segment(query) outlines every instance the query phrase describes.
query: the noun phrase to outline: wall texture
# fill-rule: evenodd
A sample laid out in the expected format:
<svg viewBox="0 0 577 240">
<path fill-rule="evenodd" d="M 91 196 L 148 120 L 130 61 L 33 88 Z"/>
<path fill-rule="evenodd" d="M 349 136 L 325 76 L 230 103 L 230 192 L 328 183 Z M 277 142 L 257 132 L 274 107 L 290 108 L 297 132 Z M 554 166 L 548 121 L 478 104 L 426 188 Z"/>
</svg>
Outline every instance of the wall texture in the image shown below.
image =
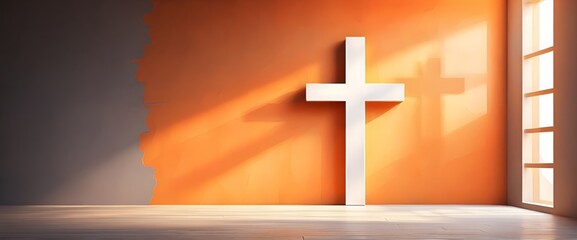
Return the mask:
<svg viewBox="0 0 577 240">
<path fill-rule="evenodd" d="M 142 57 L 144 45 L 148 43 L 147 29 L 142 16 L 151 11 L 152 3 L 147 1 L 115 0 L 55 0 L 49 1 L 5 0 L 0 3 L 0 204 L 145 204 L 149 202 L 154 184 L 152 169 L 141 166 L 142 154 L 139 148 L 139 135 L 146 130 L 146 110 L 142 104 L 143 86 L 136 79 L 137 65 L 134 60 Z"/>
<path fill-rule="evenodd" d="M 344 105 L 340 103 L 305 103 L 304 88 L 306 82 L 342 82 L 344 78 L 344 54 L 343 41 L 346 36 L 367 36 L 367 82 L 406 83 L 406 101 L 399 104 L 367 104 L 367 200 L 368 204 L 391 203 L 470 203 L 501 204 L 506 202 L 505 102 L 506 92 L 506 2 L 499 0 L 353 0 L 282 1 L 268 0 L 242 1 L 225 0 L 220 1 L 157 1 L 152 13 L 146 17 L 152 43 L 145 48 L 144 58 L 140 61 L 138 77 L 144 84 L 145 102 L 149 112 L 147 119 L 149 132 L 143 135 L 141 143 L 145 165 L 154 168 L 157 182 L 152 199 L 153 204 L 340 204 L 344 202 Z"/>
<path fill-rule="evenodd" d="M 511 205 L 573 217 L 577 217 L 577 174 L 577 149 L 575 145 L 577 141 L 577 108 L 575 104 L 577 100 L 575 93 L 577 89 L 577 48 L 575 44 L 577 40 L 577 29 L 575 25 L 577 18 L 575 14 L 577 7 L 577 1 L 569 0 L 555 0 L 554 5 L 554 122 L 555 129 L 554 142 L 554 159 L 555 163 L 554 176 L 554 208 L 541 207 L 522 203 L 521 190 L 522 181 L 521 148 L 521 84 L 522 68 L 521 27 L 522 0 L 510 0 L 508 7 L 509 34 L 508 65 L 508 187 L 508 201 Z"/>
</svg>

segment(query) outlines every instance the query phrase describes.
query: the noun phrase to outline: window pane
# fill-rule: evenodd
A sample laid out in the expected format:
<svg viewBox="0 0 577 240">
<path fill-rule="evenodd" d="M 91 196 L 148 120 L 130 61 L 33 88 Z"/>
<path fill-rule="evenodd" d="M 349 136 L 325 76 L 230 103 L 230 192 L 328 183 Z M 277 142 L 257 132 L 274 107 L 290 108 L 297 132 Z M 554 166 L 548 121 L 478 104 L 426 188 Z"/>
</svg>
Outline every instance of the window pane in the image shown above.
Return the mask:
<svg viewBox="0 0 577 240">
<path fill-rule="evenodd" d="M 548 53 L 538 57 L 539 71 L 539 80 L 538 78 L 539 85 L 538 90 L 548 89 L 553 88 L 553 52 L 549 52 L 551 53 Z"/>
<path fill-rule="evenodd" d="M 524 85 L 525 93 L 535 91 L 553 88 L 553 73 L 554 67 L 553 63 L 554 53 L 549 51 L 548 53 L 528 59 L 525 66 L 525 74 L 523 83 Z"/>
<path fill-rule="evenodd" d="M 524 176 L 525 183 L 523 197 L 523 202 L 536 203 L 543 204 L 552 206 L 554 198 L 554 175 L 554 169 L 550 168 L 526 168 Z"/>
<path fill-rule="evenodd" d="M 555 96 L 551 93 L 543 95 L 531 97 L 525 97 L 524 109 L 523 109 L 525 116 L 526 121 L 524 127 L 525 129 L 530 128 L 549 127 L 553 126 L 553 119 L 554 115 L 553 110 L 553 96 Z"/>
<path fill-rule="evenodd" d="M 538 29 L 539 49 L 547 48 L 553 46 L 553 0 L 544 0 L 539 2 L 538 11 L 539 18 Z"/>
<path fill-rule="evenodd" d="M 553 46 L 553 0 L 546 0 L 534 1 L 532 0 L 527 2 L 525 9 L 524 32 L 525 44 L 527 44 L 525 48 L 525 54 L 527 54 L 551 47 Z"/>
<path fill-rule="evenodd" d="M 553 169 L 548 168 L 550 169 L 538 169 L 539 173 L 539 192 L 538 196 L 539 198 L 537 202 L 541 202 L 544 203 L 549 202 L 553 202 Z"/>
<path fill-rule="evenodd" d="M 554 163 L 553 144 L 554 132 L 542 132 L 540 133 L 533 133 L 525 134 L 525 143 L 524 147 L 529 150 L 522 156 L 524 157 L 523 162 L 530 163 Z"/>
<path fill-rule="evenodd" d="M 541 127 L 546 126 L 553 126 L 553 94 L 545 94 L 547 95 L 537 96 L 539 97 L 534 97 L 539 103 L 539 115 L 538 113 L 539 120 L 539 124 L 537 124 Z"/>
<path fill-rule="evenodd" d="M 539 153 L 538 162 L 547 163 L 553 163 L 553 132 L 543 132 L 545 133 L 534 134 L 538 139 L 539 145 L 538 150 L 539 148 Z"/>
</svg>

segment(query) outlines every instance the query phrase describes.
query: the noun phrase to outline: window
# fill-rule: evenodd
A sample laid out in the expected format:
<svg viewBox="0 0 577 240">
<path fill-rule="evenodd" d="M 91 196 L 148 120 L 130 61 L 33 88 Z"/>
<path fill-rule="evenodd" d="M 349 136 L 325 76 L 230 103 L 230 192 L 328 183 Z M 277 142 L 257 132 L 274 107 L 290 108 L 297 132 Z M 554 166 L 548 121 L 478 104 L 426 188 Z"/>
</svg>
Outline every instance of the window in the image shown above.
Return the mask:
<svg viewBox="0 0 577 240">
<path fill-rule="evenodd" d="M 527 203 L 553 207 L 553 196 L 554 160 L 553 148 L 554 124 L 553 119 L 554 89 L 553 58 L 554 54 L 553 37 L 553 0 L 525 0 L 523 8 L 523 99 L 523 158 L 523 202 Z"/>
</svg>

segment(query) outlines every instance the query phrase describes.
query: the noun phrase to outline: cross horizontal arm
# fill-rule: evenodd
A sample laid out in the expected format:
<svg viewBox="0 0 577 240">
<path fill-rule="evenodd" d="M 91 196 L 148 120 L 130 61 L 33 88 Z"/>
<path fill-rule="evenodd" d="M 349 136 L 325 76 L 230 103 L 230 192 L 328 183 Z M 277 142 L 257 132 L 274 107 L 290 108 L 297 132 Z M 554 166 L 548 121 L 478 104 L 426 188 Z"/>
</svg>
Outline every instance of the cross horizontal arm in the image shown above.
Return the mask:
<svg viewBox="0 0 577 240">
<path fill-rule="evenodd" d="M 317 84 L 313 83 L 307 83 L 306 86 L 306 101 L 346 101 L 348 95 L 347 91 L 346 84 L 330 83 L 321 83 Z"/>
<path fill-rule="evenodd" d="M 376 101 L 399 102 L 404 100 L 404 84 L 392 84 L 370 83 L 361 85 L 353 84 L 332 83 L 332 84 L 325 83 L 319 84 L 309 83 L 311 84 L 306 84 L 306 100 L 309 101 Z"/>
</svg>

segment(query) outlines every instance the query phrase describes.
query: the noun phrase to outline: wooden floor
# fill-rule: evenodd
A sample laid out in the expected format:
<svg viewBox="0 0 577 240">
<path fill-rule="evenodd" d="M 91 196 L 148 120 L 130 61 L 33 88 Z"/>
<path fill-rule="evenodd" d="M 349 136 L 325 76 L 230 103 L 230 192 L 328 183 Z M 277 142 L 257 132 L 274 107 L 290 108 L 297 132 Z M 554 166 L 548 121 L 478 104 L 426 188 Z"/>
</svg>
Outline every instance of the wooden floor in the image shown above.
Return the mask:
<svg viewBox="0 0 577 240">
<path fill-rule="evenodd" d="M 0 206 L 0 239 L 34 239 L 38 238 L 59 239 L 264 239 L 471 239 L 577 239 L 577 221 L 569 219 L 507 206 L 443 205 L 385 205 L 381 206 L 350 207 L 344 206 Z"/>
</svg>

